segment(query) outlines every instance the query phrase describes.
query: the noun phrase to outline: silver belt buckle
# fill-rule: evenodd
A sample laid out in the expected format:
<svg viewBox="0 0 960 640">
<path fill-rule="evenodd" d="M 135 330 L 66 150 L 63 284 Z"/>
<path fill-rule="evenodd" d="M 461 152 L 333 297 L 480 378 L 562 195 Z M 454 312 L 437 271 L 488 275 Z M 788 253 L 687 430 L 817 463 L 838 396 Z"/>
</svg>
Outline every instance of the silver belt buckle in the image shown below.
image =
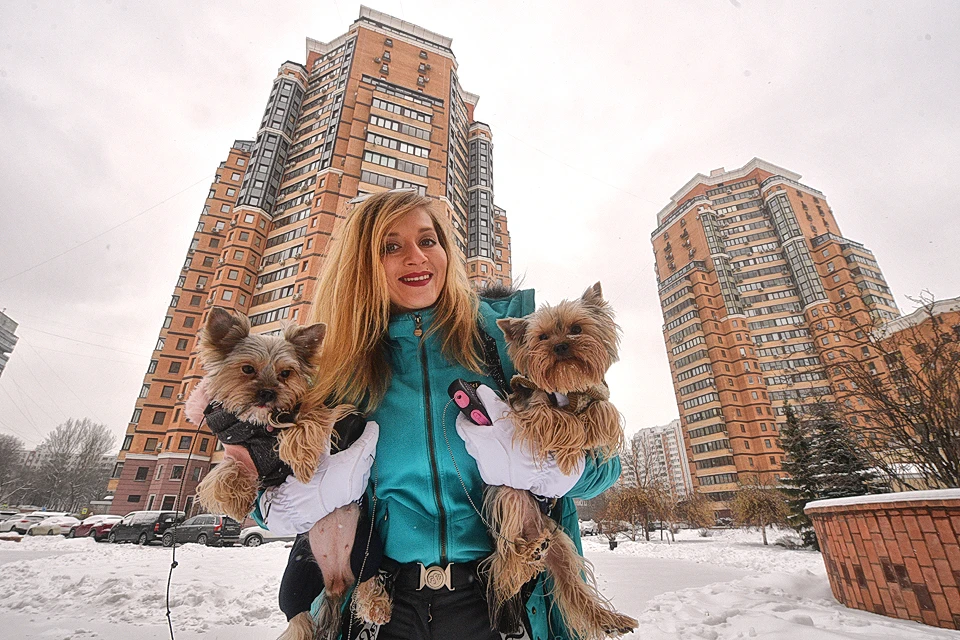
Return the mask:
<svg viewBox="0 0 960 640">
<path fill-rule="evenodd" d="M 420 566 L 420 584 L 417 590 L 421 590 L 425 587 L 435 590 L 445 587 L 450 591 L 454 590 L 451 583 L 451 569 L 453 562 L 443 567 L 435 565 L 426 568 L 422 563 L 418 563 Z"/>
</svg>

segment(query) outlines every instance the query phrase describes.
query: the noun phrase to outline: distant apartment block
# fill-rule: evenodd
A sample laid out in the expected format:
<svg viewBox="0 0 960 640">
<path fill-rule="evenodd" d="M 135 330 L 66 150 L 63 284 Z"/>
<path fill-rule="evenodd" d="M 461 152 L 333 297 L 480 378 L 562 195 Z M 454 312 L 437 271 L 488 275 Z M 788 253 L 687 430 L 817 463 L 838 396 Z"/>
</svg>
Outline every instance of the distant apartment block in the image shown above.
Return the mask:
<svg viewBox="0 0 960 640">
<path fill-rule="evenodd" d="M 462 88 L 450 38 L 362 6 L 360 15 L 347 32 L 326 43 L 307 38 L 304 62 L 284 62 L 272 84 L 254 140 L 236 141 L 217 170 L 173 291 L 107 490 L 114 496 L 110 511 L 119 515 L 137 509 L 193 509 L 196 485 L 222 456 L 210 432 L 187 423 L 182 413 L 183 403 L 203 374 L 196 355 L 196 333 L 215 304 L 248 314 L 255 332 L 278 332 L 284 321 L 300 322 L 309 316 L 315 285 L 331 239 L 356 196 L 391 189 L 411 189 L 432 197 L 454 227 L 454 252 L 461 255 L 473 284 L 512 284 L 510 238 L 505 211 L 495 203 L 492 128 L 473 117 L 480 97 Z M 182 485 L 183 505 L 176 504 Z"/>
<path fill-rule="evenodd" d="M 0 312 L 0 374 L 1 376 L 19 338 L 15 334 L 18 324 L 3 312 Z"/>
<path fill-rule="evenodd" d="M 800 182 L 801 175 L 756 158 L 740 168 L 695 175 L 657 216 L 657 227 L 651 236 L 664 323 L 663 333 L 681 419 L 683 436 L 695 487 L 712 501 L 721 515 L 741 480 L 751 475 L 771 484 L 780 479 L 783 452 L 778 439 L 786 401 L 802 413 L 805 404 L 819 398 L 835 403 L 835 392 L 843 383 L 829 364 L 841 350 L 854 348 L 840 330 L 849 323 L 880 324 L 897 318 L 900 314 L 874 254 L 861 244 L 843 236 L 834 212 L 822 192 Z"/>
<path fill-rule="evenodd" d="M 626 453 L 628 460 L 624 467 L 621 478 L 624 486 L 634 486 L 651 484 L 667 488 L 673 496 L 679 498 L 692 493 L 693 485 L 687 453 L 685 446 L 681 421 L 677 418 L 666 425 L 641 429 L 632 437 Z"/>
</svg>

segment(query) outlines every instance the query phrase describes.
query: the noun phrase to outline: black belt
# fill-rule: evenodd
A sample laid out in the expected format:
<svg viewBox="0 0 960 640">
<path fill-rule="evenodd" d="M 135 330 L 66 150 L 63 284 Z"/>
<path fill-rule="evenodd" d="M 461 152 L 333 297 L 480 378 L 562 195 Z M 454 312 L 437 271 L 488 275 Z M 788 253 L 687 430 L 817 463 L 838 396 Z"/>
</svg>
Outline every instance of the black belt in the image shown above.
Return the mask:
<svg viewBox="0 0 960 640">
<path fill-rule="evenodd" d="M 446 565 L 436 565 L 427 567 L 420 563 L 406 563 L 402 564 L 390 558 L 384 557 L 380 568 L 393 576 L 394 584 L 399 588 L 405 590 L 434 590 L 447 589 L 453 591 L 467 587 L 479 581 L 478 572 L 479 561 L 459 563 L 450 563 Z"/>
</svg>

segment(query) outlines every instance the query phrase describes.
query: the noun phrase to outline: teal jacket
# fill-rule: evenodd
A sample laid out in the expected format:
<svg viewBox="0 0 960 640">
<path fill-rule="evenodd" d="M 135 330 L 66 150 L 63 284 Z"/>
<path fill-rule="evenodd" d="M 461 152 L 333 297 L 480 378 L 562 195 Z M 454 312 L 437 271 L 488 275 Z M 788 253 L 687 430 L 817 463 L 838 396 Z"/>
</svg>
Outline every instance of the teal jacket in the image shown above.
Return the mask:
<svg viewBox="0 0 960 640">
<path fill-rule="evenodd" d="M 390 362 L 393 378 L 381 405 L 368 417 L 381 425 L 372 480 L 377 494 L 375 526 L 384 543 L 384 554 L 402 563 L 419 562 L 428 565 L 473 561 L 487 557 L 492 551 L 491 537 L 474 507 L 481 507 L 484 485 L 476 465 L 454 427 L 458 409 L 449 399 L 447 388 L 454 379 L 478 380 L 496 389 L 496 383 L 487 376 L 480 376 L 445 358 L 436 334 L 422 339 L 414 334 L 419 325 L 425 335 L 432 322 L 432 309 L 394 316 L 389 325 Z M 574 498 L 592 498 L 613 485 L 620 473 L 619 457 L 600 464 L 589 458 L 583 475 L 571 491 L 559 501 L 561 524 L 581 550 Z M 507 317 L 521 317 L 535 311 L 533 290 L 524 290 L 502 300 L 481 300 L 480 312 L 486 333 L 495 339 L 506 379 L 516 373 L 507 355 L 502 331 L 496 326 L 496 320 Z M 542 579 L 526 604 L 534 640 L 568 637 L 558 619 L 548 620 L 549 607 Z"/>
<path fill-rule="evenodd" d="M 367 417 L 381 426 L 369 493 L 376 494 L 374 522 L 387 556 L 401 563 L 420 562 L 426 566 L 480 560 L 492 553 L 492 540 L 474 505 L 481 509 L 484 485 L 475 462 L 454 428 L 458 408 L 449 399 L 447 388 L 454 379 L 478 380 L 496 389 L 494 379 L 470 371 L 443 356 L 438 335 L 427 335 L 433 318 L 432 308 L 394 316 L 389 323 L 389 360 L 392 371 L 391 383 L 380 406 Z M 577 513 L 572 499 L 591 499 L 613 485 L 621 472 L 620 459 L 615 457 L 600 464 L 588 457 L 584 474 L 570 492 L 558 501 L 560 523 L 581 551 Z M 507 355 L 505 341 L 495 321 L 503 317 L 523 317 L 535 310 L 533 290 L 525 290 L 503 300 L 481 300 L 480 311 L 485 332 L 496 340 L 506 380 L 516 373 Z M 545 595 L 550 589 L 541 578 L 526 605 L 534 640 L 565 639 L 569 637 Z M 414 334 L 418 327 L 423 331 L 424 340 Z"/>
</svg>

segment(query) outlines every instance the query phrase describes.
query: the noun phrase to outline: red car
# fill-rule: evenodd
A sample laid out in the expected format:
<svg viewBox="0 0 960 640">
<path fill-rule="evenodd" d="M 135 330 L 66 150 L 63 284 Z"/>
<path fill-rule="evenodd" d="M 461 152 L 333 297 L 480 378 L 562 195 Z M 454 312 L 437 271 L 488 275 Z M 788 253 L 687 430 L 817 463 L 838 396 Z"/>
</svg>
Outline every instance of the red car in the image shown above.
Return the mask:
<svg viewBox="0 0 960 640">
<path fill-rule="evenodd" d="M 98 542 L 106 539 L 111 528 L 123 518 L 121 516 L 113 515 L 95 515 L 87 518 L 78 525 L 74 526 L 67 534 L 67 538 L 84 537 L 91 537 Z"/>
</svg>

